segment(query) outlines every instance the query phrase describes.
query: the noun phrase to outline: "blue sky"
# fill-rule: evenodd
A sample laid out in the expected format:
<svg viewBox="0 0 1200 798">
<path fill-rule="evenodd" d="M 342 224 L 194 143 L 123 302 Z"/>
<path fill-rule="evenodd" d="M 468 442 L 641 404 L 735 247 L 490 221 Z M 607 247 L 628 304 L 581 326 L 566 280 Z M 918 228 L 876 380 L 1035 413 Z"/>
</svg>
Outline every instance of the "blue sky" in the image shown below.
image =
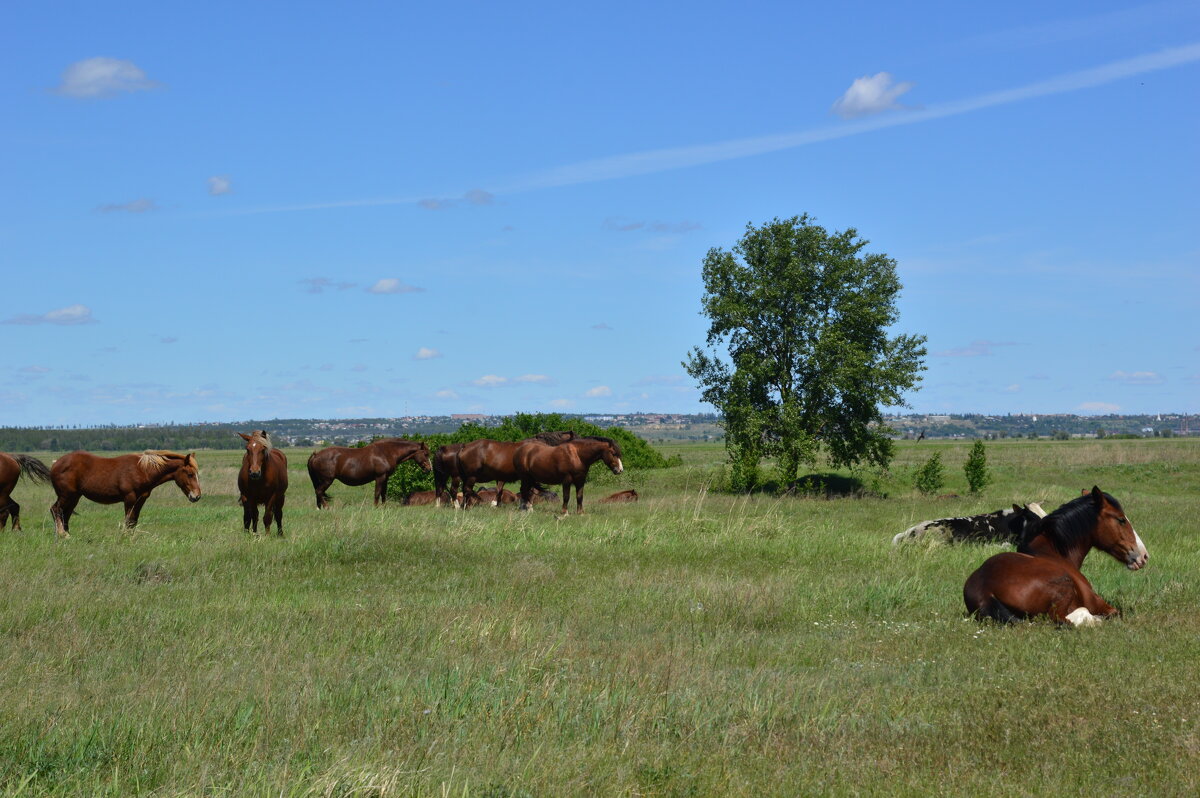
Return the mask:
<svg viewBox="0 0 1200 798">
<path fill-rule="evenodd" d="M 0 7 L 1 125 L 0 263 L 5 287 L 0 315 L 0 424 L 33 425 L 531 411 L 709 411 L 679 364 L 702 337 L 700 264 L 709 247 L 732 247 L 747 225 L 807 212 L 830 229 L 852 228 L 896 260 L 903 285 L 897 331 L 928 335 L 928 371 L 908 402 L 922 412 L 1200 412 L 1200 198 L 1200 6 L 1190 2 L 1009 4 L 563 3 L 177 3 L 71 4 L 15 1 Z"/>
</svg>

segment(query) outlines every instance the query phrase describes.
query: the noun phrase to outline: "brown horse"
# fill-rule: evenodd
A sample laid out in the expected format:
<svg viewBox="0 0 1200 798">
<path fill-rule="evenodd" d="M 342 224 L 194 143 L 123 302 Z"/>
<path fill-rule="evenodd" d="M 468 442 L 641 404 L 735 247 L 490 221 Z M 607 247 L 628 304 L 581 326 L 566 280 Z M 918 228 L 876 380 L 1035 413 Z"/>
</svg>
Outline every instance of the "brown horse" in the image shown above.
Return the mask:
<svg viewBox="0 0 1200 798">
<path fill-rule="evenodd" d="M 31 456 L 20 454 L 11 455 L 6 453 L 0 453 L 0 530 L 4 529 L 11 515 L 14 531 L 21 531 L 19 516 L 21 506 L 10 497 L 22 473 L 28 476 L 29 480 L 37 484 L 45 483 L 50 478 L 50 472 L 46 465 L 39 460 Z"/>
<path fill-rule="evenodd" d="M 1133 571 L 1142 568 L 1148 560 L 1147 550 L 1115 498 L 1094 486 L 1092 491 L 1065 504 L 1041 520 L 1026 527 L 1017 551 L 997 554 L 985 561 L 966 581 L 963 591 L 967 611 L 978 619 L 989 618 L 1006 623 L 1046 614 L 1058 624 L 1093 625 L 1120 612 L 1097 595 L 1079 569 L 1087 553 L 1093 548 L 1105 551 Z"/>
<path fill-rule="evenodd" d="M 100 457 L 84 451 L 72 452 L 55 461 L 50 469 L 50 479 L 58 498 L 50 509 L 59 537 L 69 537 L 69 520 L 81 496 L 102 504 L 124 503 L 125 510 L 124 527 L 131 528 L 136 525 L 143 505 L 155 487 L 173 481 L 192 503 L 202 498 L 195 453 L 184 454 L 160 450 L 148 450 L 143 453 L 108 457 Z"/>
<path fill-rule="evenodd" d="M 403 499 L 402 505 L 407 506 L 421 506 L 434 505 L 437 500 L 437 496 L 435 491 L 419 491 L 411 493 Z"/>
<path fill-rule="evenodd" d="M 258 535 L 259 505 L 264 505 L 264 524 L 267 535 L 274 520 L 278 536 L 283 537 L 282 520 L 286 489 L 288 485 L 287 462 L 284 453 L 272 446 L 267 431 L 261 429 L 250 434 L 238 433 L 246 442 L 246 449 L 237 480 L 240 495 L 239 502 L 243 508 L 244 530 Z"/>
<path fill-rule="evenodd" d="M 513 457 L 518 448 L 528 442 L 538 442 L 544 445 L 555 446 L 576 439 L 574 431 L 540 433 L 531 438 L 516 442 L 481 439 L 465 444 L 457 451 L 455 459 L 456 468 L 462 481 L 464 507 L 481 502 L 473 486 L 478 482 L 496 481 L 496 491 L 503 491 L 505 483 L 523 480 L 523 473 L 515 467 Z"/>
<path fill-rule="evenodd" d="M 375 481 L 374 504 L 385 503 L 387 481 L 400 463 L 410 459 L 427 472 L 431 470 L 428 447 L 425 442 L 416 442 L 398 438 L 387 438 L 379 440 L 360 448 L 340 447 L 330 447 L 313 453 L 308 460 L 308 470 L 316 495 L 317 507 L 321 509 L 328 507 L 329 498 L 326 492 L 336 479 L 348 485 L 359 486 Z"/>
<path fill-rule="evenodd" d="M 450 501 L 455 502 L 461 482 L 461 478 L 457 463 L 457 454 L 465 444 L 461 443 L 442 445 L 435 451 L 432 461 L 435 485 L 434 498 L 434 504 L 440 507 L 443 502 L 443 495 L 447 493 L 447 484 L 450 484 L 448 495 Z"/>
<path fill-rule="evenodd" d="M 599 501 L 602 503 L 618 503 L 635 502 L 639 500 L 639 496 L 636 490 L 631 489 L 627 490 L 621 491 L 612 494 Z"/>
<path fill-rule="evenodd" d="M 613 439 L 600 436 L 585 436 L 557 445 L 551 445 L 535 440 L 523 442 L 513 455 L 514 466 L 521 475 L 521 509 L 529 509 L 535 483 L 561 484 L 563 489 L 562 503 L 562 513 L 566 515 L 572 484 L 576 490 L 577 513 L 583 514 L 583 488 L 590 468 L 596 461 L 603 461 L 615 475 L 623 472 L 620 447 Z"/>
</svg>

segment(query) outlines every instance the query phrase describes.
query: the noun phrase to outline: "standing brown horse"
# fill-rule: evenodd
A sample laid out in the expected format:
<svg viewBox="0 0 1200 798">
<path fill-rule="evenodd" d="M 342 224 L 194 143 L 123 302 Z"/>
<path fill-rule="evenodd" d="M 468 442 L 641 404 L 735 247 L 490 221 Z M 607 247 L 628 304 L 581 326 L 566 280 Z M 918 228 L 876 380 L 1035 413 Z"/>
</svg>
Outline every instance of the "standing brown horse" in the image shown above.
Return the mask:
<svg viewBox="0 0 1200 798">
<path fill-rule="evenodd" d="M 1115 498 L 1094 486 L 1092 491 L 1065 504 L 1038 522 L 1027 526 L 1017 551 L 997 554 L 985 561 L 966 581 L 963 592 L 967 611 L 979 619 L 989 618 L 1006 623 L 1046 614 L 1059 624 L 1093 625 L 1120 612 L 1097 595 L 1079 567 L 1092 547 L 1105 551 L 1133 571 L 1142 568 L 1148 560 L 1147 550 Z"/>
<path fill-rule="evenodd" d="M 329 498 L 326 492 L 335 479 L 353 487 L 375 481 L 374 501 L 376 505 L 386 502 L 386 488 L 388 479 L 400 463 L 411 459 L 427 472 L 431 470 L 428 447 L 425 442 L 416 442 L 398 438 L 380 439 L 362 448 L 330 447 L 319 451 L 310 456 L 307 467 L 316 495 L 317 507 L 321 509 L 328 507 Z"/>
<path fill-rule="evenodd" d="M 442 445 L 436 451 L 432 459 L 432 465 L 435 483 L 434 504 L 440 507 L 447 490 L 447 483 L 450 483 L 449 498 L 450 502 L 456 502 L 461 479 L 457 463 L 457 454 L 465 444 L 461 443 Z"/>
<path fill-rule="evenodd" d="M 238 433 L 246 442 L 246 449 L 237 480 L 240 495 L 239 502 L 243 507 L 244 525 L 245 531 L 258 535 L 259 505 L 264 505 L 264 524 L 267 535 L 274 520 L 278 536 L 283 537 L 282 517 L 286 490 L 288 485 L 287 462 L 284 453 L 272 446 L 267 431 L 261 430 L 250 434 Z"/>
<path fill-rule="evenodd" d="M 513 457 L 518 448 L 529 441 L 553 446 L 576 439 L 574 431 L 551 432 L 540 433 L 531 438 L 516 442 L 479 439 L 463 445 L 455 454 L 455 466 L 463 483 L 463 507 L 480 503 L 480 498 L 473 489 L 477 482 L 496 481 L 496 491 L 502 491 L 506 482 L 522 480 L 522 472 L 515 467 Z"/>
<path fill-rule="evenodd" d="M 59 537 L 69 537 L 69 520 L 81 496 L 102 504 L 124 503 L 125 510 L 125 526 L 132 529 L 137 523 L 141 509 L 153 489 L 172 480 L 192 503 L 202 498 L 195 453 L 184 454 L 160 450 L 148 450 L 143 453 L 101 458 L 85 451 L 74 451 L 55 461 L 50 469 L 50 478 L 58 498 L 50 509 Z"/>
<path fill-rule="evenodd" d="M 533 487 L 539 482 L 563 485 L 562 513 L 567 514 L 571 485 L 575 486 L 578 515 L 583 513 L 583 488 L 590 468 L 596 461 L 603 461 L 615 475 L 623 472 L 620 447 L 613 439 L 600 436 L 585 436 L 554 446 L 535 440 L 523 442 L 513 455 L 514 466 L 521 475 L 521 509 L 530 509 Z"/>
<path fill-rule="evenodd" d="M 46 465 L 39 460 L 31 456 L 20 454 L 11 455 L 6 453 L 0 453 L 0 530 L 4 529 L 11 515 L 14 531 L 22 530 L 19 519 L 20 505 L 10 496 L 22 473 L 26 474 L 31 482 L 42 484 L 50 478 L 50 472 Z"/>
</svg>

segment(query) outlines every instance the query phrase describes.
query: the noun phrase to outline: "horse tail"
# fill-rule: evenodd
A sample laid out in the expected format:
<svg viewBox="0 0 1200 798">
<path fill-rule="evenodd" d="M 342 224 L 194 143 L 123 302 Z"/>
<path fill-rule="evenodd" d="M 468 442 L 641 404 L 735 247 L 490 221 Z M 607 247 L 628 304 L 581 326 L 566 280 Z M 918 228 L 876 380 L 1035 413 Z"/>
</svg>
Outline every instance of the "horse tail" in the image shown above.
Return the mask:
<svg viewBox="0 0 1200 798">
<path fill-rule="evenodd" d="M 991 594 L 973 612 L 974 617 L 979 620 L 989 619 L 997 623 L 1010 624 L 1024 620 L 1023 616 L 1010 608 Z"/>
<path fill-rule="evenodd" d="M 22 454 L 16 454 L 12 456 L 18 463 L 22 471 L 28 478 L 28 479 L 36 484 L 43 484 L 50 480 L 50 470 L 43 462 L 31 456 Z"/>
</svg>

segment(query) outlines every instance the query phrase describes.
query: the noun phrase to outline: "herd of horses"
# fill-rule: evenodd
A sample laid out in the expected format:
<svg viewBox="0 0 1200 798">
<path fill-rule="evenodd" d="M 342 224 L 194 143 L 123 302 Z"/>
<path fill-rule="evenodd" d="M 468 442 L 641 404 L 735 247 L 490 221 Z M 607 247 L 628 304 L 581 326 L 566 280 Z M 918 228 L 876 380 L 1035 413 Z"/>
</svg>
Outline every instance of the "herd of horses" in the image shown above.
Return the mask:
<svg viewBox="0 0 1200 798">
<path fill-rule="evenodd" d="M 967 578 L 962 592 L 969 615 L 1004 623 L 1044 616 L 1062 625 L 1088 626 L 1120 613 L 1097 594 L 1079 568 L 1091 549 L 1101 549 L 1134 571 L 1146 566 L 1149 554 L 1118 500 L 1095 486 L 1047 515 L 1036 503 L 981 516 L 923 522 L 894 537 L 894 544 L 936 531 L 953 540 L 1012 540 L 1017 549 L 992 555 Z M 440 447 L 431 457 L 426 444 L 392 437 L 359 448 L 331 447 L 315 452 L 306 463 L 319 509 L 329 507 L 328 489 L 335 480 L 354 486 L 375 482 L 375 504 L 385 503 L 387 480 L 401 462 L 411 461 L 434 474 L 436 490 L 418 500 L 411 494 L 405 504 L 446 503 L 465 508 L 490 501 L 493 506 L 517 502 L 523 510 L 554 495 L 542 485 L 562 485 L 562 513 L 567 514 L 571 486 L 575 488 L 578 514 L 583 512 L 583 488 L 591 465 L 602 461 L 614 475 L 624 472 L 619 445 L 609 437 L 576 435 L 569 431 L 543 433 L 516 443 L 486 439 Z M 69 521 L 81 497 L 102 504 L 124 503 L 126 528 L 136 526 L 143 505 L 154 488 L 172 481 L 192 503 L 202 498 L 195 455 L 158 450 L 109 458 L 77 450 L 58 459 L 49 467 L 32 456 L 0 453 L 0 530 L 11 518 L 14 530 L 20 530 L 20 506 L 11 496 L 21 474 L 34 482 L 50 482 L 57 496 L 50 510 L 59 537 L 69 537 Z M 272 523 L 283 536 L 283 506 L 288 483 L 286 458 L 263 430 L 241 435 L 246 445 L 237 480 L 245 530 L 258 534 L 259 506 L 264 508 L 264 525 L 269 535 Z M 629 490 L 610 495 L 605 501 L 637 501 L 637 491 Z M 478 483 L 496 481 L 495 491 L 475 490 Z M 519 495 L 504 489 L 505 483 L 520 483 Z"/>
</svg>

